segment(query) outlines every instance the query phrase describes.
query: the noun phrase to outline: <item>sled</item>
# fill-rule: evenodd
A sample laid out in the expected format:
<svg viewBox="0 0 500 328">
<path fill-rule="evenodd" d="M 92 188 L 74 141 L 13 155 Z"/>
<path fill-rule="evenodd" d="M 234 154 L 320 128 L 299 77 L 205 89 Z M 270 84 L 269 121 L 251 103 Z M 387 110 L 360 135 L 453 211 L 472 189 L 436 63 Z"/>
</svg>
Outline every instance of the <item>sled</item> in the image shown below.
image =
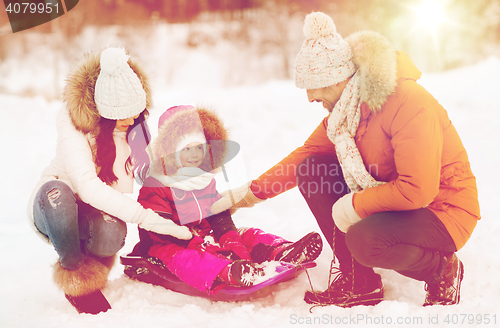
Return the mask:
<svg viewBox="0 0 500 328">
<path fill-rule="evenodd" d="M 154 257 L 144 257 L 130 254 L 119 258 L 121 262 L 125 267 L 124 272 L 129 278 L 158 286 L 187 295 L 207 298 L 216 301 L 234 301 L 265 296 L 271 292 L 271 288 L 279 283 L 293 279 L 299 275 L 306 269 L 315 267 L 317 263 L 313 262 L 304 263 L 300 265 L 296 265 L 284 262 L 279 262 L 275 269 L 275 274 L 270 278 L 250 287 L 225 286 L 213 295 L 203 292 L 185 283 L 167 269 L 165 265 L 158 259 Z"/>
</svg>

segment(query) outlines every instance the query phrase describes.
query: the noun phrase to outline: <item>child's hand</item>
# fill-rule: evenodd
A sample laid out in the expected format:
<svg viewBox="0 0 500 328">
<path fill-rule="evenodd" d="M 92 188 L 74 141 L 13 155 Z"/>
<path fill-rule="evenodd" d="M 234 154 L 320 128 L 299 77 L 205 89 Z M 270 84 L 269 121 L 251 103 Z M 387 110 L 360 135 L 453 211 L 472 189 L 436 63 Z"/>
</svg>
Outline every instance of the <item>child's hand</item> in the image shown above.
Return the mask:
<svg viewBox="0 0 500 328">
<path fill-rule="evenodd" d="M 143 222 L 138 225 L 142 228 L 154 232 L 165 235 L 170 235 L 176 238 L 181 239 L 188 240 L 192 238 L 192 234 L 186 226 L 182 226 L 178 225 L 171 220 L 163 218 L 156 213 L 152 209 L 147 209 L 147 214 Z"/>
<path fill-rule="evenodd" d="M 237 231 L 231 230 L 226 233 L 222 236 L 221 236 L 219 240 L 219 244 L 225 249 L 229 250 L 236 254 L 240 259 L 245 260 L 252 260 L 247 248 L 243 244 L 240 236 Z"/>
</svg>

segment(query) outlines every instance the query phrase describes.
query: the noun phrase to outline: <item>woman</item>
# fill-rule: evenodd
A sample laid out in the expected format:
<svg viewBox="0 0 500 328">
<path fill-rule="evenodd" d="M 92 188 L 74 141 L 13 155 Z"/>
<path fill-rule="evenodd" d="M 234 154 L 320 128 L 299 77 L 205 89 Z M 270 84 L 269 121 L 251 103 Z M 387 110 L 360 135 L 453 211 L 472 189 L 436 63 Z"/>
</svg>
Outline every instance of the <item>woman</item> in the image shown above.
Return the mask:
<svg viewBox="0 0 500 328">
<path fill-rule="evenodd" d="M 152 211 L 144 209 L 139 203 L 122 193 L 132 193 L 134 174 L 149 162 L 145 149 L 148 131 L 145 121 L 152 103 L 151 94 L 147 78 L 136 62 L 130 59 L 124 49 L 108 48 L 100 54 L 88 54 L 69 77 L 64 92 L 64 105 L 56 117 L 58 134 L 56 156 L 44 171 L 30 199 L 28 210 L 28 215 L 36 230 L 44 239 L 53 244 L 59 258 L 54 267 L 54 280 L 79 312 L 96 314 L 107 310 L 111 307 L 100 291 L 105 285 L 117 251 L 123 247 L 126 234 L 126 222 L 138 223 L 144 229 L 185 239 L 192 238 L 189 230 L 161 217 Z"/>
</svg>

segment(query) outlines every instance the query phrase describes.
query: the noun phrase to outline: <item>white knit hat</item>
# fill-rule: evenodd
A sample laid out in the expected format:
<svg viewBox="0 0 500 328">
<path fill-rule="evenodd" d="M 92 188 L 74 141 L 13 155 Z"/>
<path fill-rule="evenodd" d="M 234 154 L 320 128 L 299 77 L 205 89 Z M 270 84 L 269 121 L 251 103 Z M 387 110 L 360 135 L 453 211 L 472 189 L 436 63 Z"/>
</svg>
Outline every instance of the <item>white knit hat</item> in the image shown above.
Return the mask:
<svg viewBox="0 0 500 328">
<path fill-rule="evenodd" d="M 129 57 L 123 48 L 107 48 L 101 53 L 100 64 L 101 70 L 95 86 L 95 92 L 94 99 L 99 113 L 102 117 L 110 119 L 119 120 L 133 117 L 141 113 L 146 107 L 146 94 L 138 77 L 131 68 L 127 62 Z"/>
<path fill-rule="evenodd" d="M 203 157 L 204 155 L 205 157 L 207 142 L 205 136 L 202 131 L 198 131 L 196 132 L 190 133 L 183 136 L 179 142 L 176 148 L 176 152 L 175 154 L 177 163 L 181 168 L 182 166 L 180 159 L 180 151 L 192 143 L 197 143 L 202 144 L 204 153 Z"/>
<path fill-rule="evenodd" d="M 176 152 L 180 151 L 192 143 L 199 143 L 205 146 L 203 147 L 205 148 L 207 142 L 204 134 L 200 131 L 201 132 L 194 132 L 183 136 L 180 140 L 176 148 Z"/>
<path fill-rule="evenodd" d="M 330 86 L 343 81 L 354 74 L 357 69 L 352 60 L 352 53 L 350 45 L 338 34 L 332 18 L 321 12 L 314 12 L 306 16 L 303 29 L 306 39 L 296 59 L 295 74 L 295 83 L 298 88 L 307 89 L 316 89 Z"/>
</svg>

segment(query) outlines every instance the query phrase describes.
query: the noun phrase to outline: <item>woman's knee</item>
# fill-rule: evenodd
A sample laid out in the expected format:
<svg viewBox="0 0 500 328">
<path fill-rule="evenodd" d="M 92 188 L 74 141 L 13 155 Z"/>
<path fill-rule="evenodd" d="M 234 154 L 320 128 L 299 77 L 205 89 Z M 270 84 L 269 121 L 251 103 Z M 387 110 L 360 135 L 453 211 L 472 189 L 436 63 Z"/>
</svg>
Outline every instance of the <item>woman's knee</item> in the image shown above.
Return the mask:
<svg viewBox="0 0 500 328">
<path fill-rule="evenodd" d="M 61 181 L 57 180 L 53 180 L 45 183 L 39 188 L 37 195 L 36 200 L 41 201 L 45 205 L 50 205 L 55 210 L 58 206 L 66 201 L 71 201 L 73 204 L 75 201 L 74 194 L 70 187 L 65 183 Z"/>
<path fill-rule="evenodd" d="M 126 223 L 118 219 L 103 213 L 102 219 L 93 220 L 91 223 L 90 232 L 85 247 L 87 252 L 100 257 L 107 257 L 116 254 L 124 245 L 127 232 L 127 228 Z"/>
<path fill-rule="evenodd" d="M 71 230 L 78 225 L 77 216 L 77 206 L 73 191 L 67 184 L 58 180 L 54 180 L 44 183 L 38 190 L 33 206 L 34 222 L 39 231 L 51 238 L 59 237 L 50 234 L 58 234 L 67 230 Z"/>
</svg>

